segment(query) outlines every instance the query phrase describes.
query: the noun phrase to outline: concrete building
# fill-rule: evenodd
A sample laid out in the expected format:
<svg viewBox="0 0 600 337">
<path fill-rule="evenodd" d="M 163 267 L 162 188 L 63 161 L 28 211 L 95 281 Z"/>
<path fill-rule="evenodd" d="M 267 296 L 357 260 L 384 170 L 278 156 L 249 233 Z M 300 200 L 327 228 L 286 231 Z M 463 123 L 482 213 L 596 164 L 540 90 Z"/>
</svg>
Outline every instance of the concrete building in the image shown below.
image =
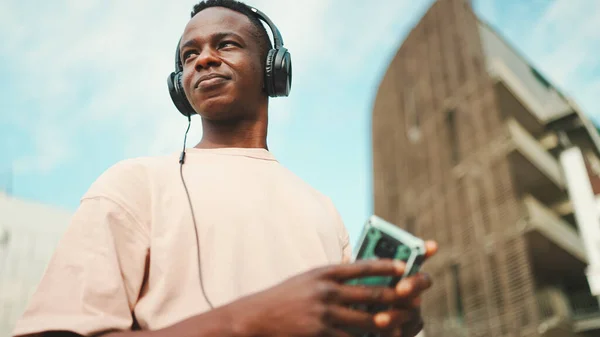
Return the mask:
<svg viewBox="0 0 600 337">
<path fill-rule="evenodd" d="M 45 205 L 8 196 L 0 192 L 0 337 L 10 336 L 15 323 L 25 308 L 29 299 L 40 280 L 48 262 L 69 221 L 71 216 L 70 212 Z"/>
<path fill-rule="evenodd" d="M 395 56 L 382 80 L 374 103 L 372 124 L 374 191 L 374 213 L 422 237 L 436 239 L 441 247 L 439 254 L 427 263 L 424 269 L 432 275 L 435 284 L 424 299 L 425 335 L 429 337 L 476 336 L 600 336 L 600 311 L 597 298 L 592 295 L 586 274 L 593 240 L 588 237 L 582 238 L 582 215 L 574 213 L 573 190 L 561 165 L 561 153 L 573 146 L 583 154 L 585 170 L 592 176 L 600 171 L 598 132 L 574 103 L 550 83 L 496 32 L 473 13 L 469 0 L 440 0 L 435 2 L 409 34 Z"/>
</svg>

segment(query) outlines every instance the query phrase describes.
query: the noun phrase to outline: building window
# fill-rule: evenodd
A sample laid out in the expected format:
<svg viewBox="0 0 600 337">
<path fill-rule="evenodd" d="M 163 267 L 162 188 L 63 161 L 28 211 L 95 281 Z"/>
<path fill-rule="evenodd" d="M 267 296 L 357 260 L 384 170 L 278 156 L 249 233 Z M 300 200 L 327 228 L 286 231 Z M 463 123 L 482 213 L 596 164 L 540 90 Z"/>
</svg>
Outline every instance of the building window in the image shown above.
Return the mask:
<svg viewBox="0 0 600 337">
<path fill-rule="evenodd" d="M 421 137 L 421 132 L 420 125 L 421 127 L 420 115 L 416 106 L 415 97 L 416 93 L 416 89 L 414 85 L 410 89 L 405 91 L 404 96 L 405 94 L 404 101 L 405 105 L 404 108 L 406 119 L 407 135 L 409 140 L 414 143 L 419 141 Z"/>
<path fill-rule="evenodd" d="M 457 319 L 461 322 L 464 320 L 464 306 L 462 300 L 462 296 L 460 284 L 459 265 L 455 264 L 451 266 L 452 277 L 455 299 L 455 310 Z"/>
<path fill-rule="evenodd" d="M 492 291 L 493 295 L 492 298 L 495 306 L 499 313 L 504 313 L 504 300 L 499 271 L 499 267 L 495 256 L 489 256 L 488 259 L 491 275 Z"/>
<path fill-rule="evenodd" d="M 449 110 L 446 115 L 446 121 L 448 132 L 449 139 L 448 140 L 450 145 L 451 159 L 453 164 L 457 164 L 460 159 L 457 128 L 456 127 L 456 114 L 455 110 Z"/>
<path fill-rule="evenodd" d="M 481 176 L 478 180 L 478 205 L 479 211 L 481 215 L 481 219 L 482 227 L 484 231 L 484 235 L 487 235 L 491 233 L 490 223 L 491 219 L 489 215 L 488 208 L 488 202 L 486 194 L 485 182 Z"/>
</svg>

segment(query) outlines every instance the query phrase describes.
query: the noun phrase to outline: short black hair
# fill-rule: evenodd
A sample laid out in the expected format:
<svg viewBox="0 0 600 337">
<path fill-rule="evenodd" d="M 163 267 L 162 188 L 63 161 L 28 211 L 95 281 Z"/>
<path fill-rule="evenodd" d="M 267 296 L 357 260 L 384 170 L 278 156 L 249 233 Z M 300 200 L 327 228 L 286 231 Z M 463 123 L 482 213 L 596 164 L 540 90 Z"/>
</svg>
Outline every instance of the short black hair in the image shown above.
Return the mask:
<svg viewBox="0 0 600 337">
<path fill-rule="evenodd" d="M 251 9 L 249 6 L 239 1 L 231 0 L 204 0 L 194 6 L 191 15 L 192 18 L 202 10 L 213 7 L 223 7 L 235 11 L 244 15 L 248 18 L 255 28 L 254 35 L 259 45 L 263 61 L 265 60 L 268 52 L 272 47 L 271 41 L 267 32 L 261 21 Z"/>
</svg>

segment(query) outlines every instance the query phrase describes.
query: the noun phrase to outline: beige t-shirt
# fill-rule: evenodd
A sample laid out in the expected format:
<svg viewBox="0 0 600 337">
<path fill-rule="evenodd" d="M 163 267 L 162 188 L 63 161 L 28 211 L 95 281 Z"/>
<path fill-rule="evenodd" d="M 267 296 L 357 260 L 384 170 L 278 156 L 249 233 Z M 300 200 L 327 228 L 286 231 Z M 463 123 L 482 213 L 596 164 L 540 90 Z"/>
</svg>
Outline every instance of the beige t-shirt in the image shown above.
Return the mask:
<svg viewBox="0 0 600 337">
<path fill-rule="evenodd" d="M 135 324 L 144 329 L 154 330 L 169 326 L 209 309 L 200 289 L 195 234 L 188 200 L 180 178 L 179 153 L 171 156 L 132 159 L 120 162 L 101 175 L 84 196 L 42 279 L 23 316 L 16 324 L 14 336 L 31 334 L 51 330 L 68 330 L 84 335 L 113 329 L 128 330 Z M 202 272 L 205 290 L 212 305 L 219 306 L 272 286 L 292 276 L 318 266 L 349 261 L 351 253 L 347 232 L 332 202 L 278 163 L 271 153 L 263 149 L 224 148 L 220 149 L 188 149 L 183 172 L 193 206 L 198 230 Z"/>
</svg>

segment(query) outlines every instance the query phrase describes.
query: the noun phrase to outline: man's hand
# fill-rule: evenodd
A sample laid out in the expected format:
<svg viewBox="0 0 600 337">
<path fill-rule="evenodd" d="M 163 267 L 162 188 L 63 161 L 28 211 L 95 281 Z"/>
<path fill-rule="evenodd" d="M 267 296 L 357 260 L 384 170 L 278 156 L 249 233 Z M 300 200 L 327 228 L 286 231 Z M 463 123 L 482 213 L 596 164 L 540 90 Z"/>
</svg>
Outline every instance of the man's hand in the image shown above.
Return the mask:
<svg viewBox="0 0 600 337">
<path fill-rule="evenodd" d="M 383 330 L 382 335 L 394 337 L 415 337 L 422 329 L 424 324 L 420 312 L 420 302 L 421 304 L 420 294 L 432 285 L 432 281 L 427 274 L 417 274 L 399 282 L 395 289 L 397 297 L 401 298 L 400 303 L 396 304 L 394 310 L 377 314 L 374 318 L 377 326 Z M 437 244 L 429 240 L 426 244 L 426 258 L 429 258 L 437 252 Z"/>
<path fill-rule="evenodd" d="M 294 277 L 270 289 L 241 299 L 225 307 L 232 320 L 236 334 L 242 336 L 304 337 L 325 336 L 334 336 L 349 337 L 348 329 L 355 331 L 380 333 L 391 336 L 413 337 L 421 330 L 422 322 L 418 311 L 420 294 L 431 286 L 431 280 L 421 273 L 401 281 L 395 288 L 366 286 L 352 286 L 344 283 L 351 279 L 372 276 L 400 276 L 404 271 L 404 263 L 391 260 L 367 260 L 349 264 L 336 265 L 320 268 Z M 392 306 L 395 310 L 373 314 L 349 308 L 354 304 L 383 304 Z M 427 242 L 427 257 L 433 255 L 438 248 L 434 242 Z"/>
</svg>

